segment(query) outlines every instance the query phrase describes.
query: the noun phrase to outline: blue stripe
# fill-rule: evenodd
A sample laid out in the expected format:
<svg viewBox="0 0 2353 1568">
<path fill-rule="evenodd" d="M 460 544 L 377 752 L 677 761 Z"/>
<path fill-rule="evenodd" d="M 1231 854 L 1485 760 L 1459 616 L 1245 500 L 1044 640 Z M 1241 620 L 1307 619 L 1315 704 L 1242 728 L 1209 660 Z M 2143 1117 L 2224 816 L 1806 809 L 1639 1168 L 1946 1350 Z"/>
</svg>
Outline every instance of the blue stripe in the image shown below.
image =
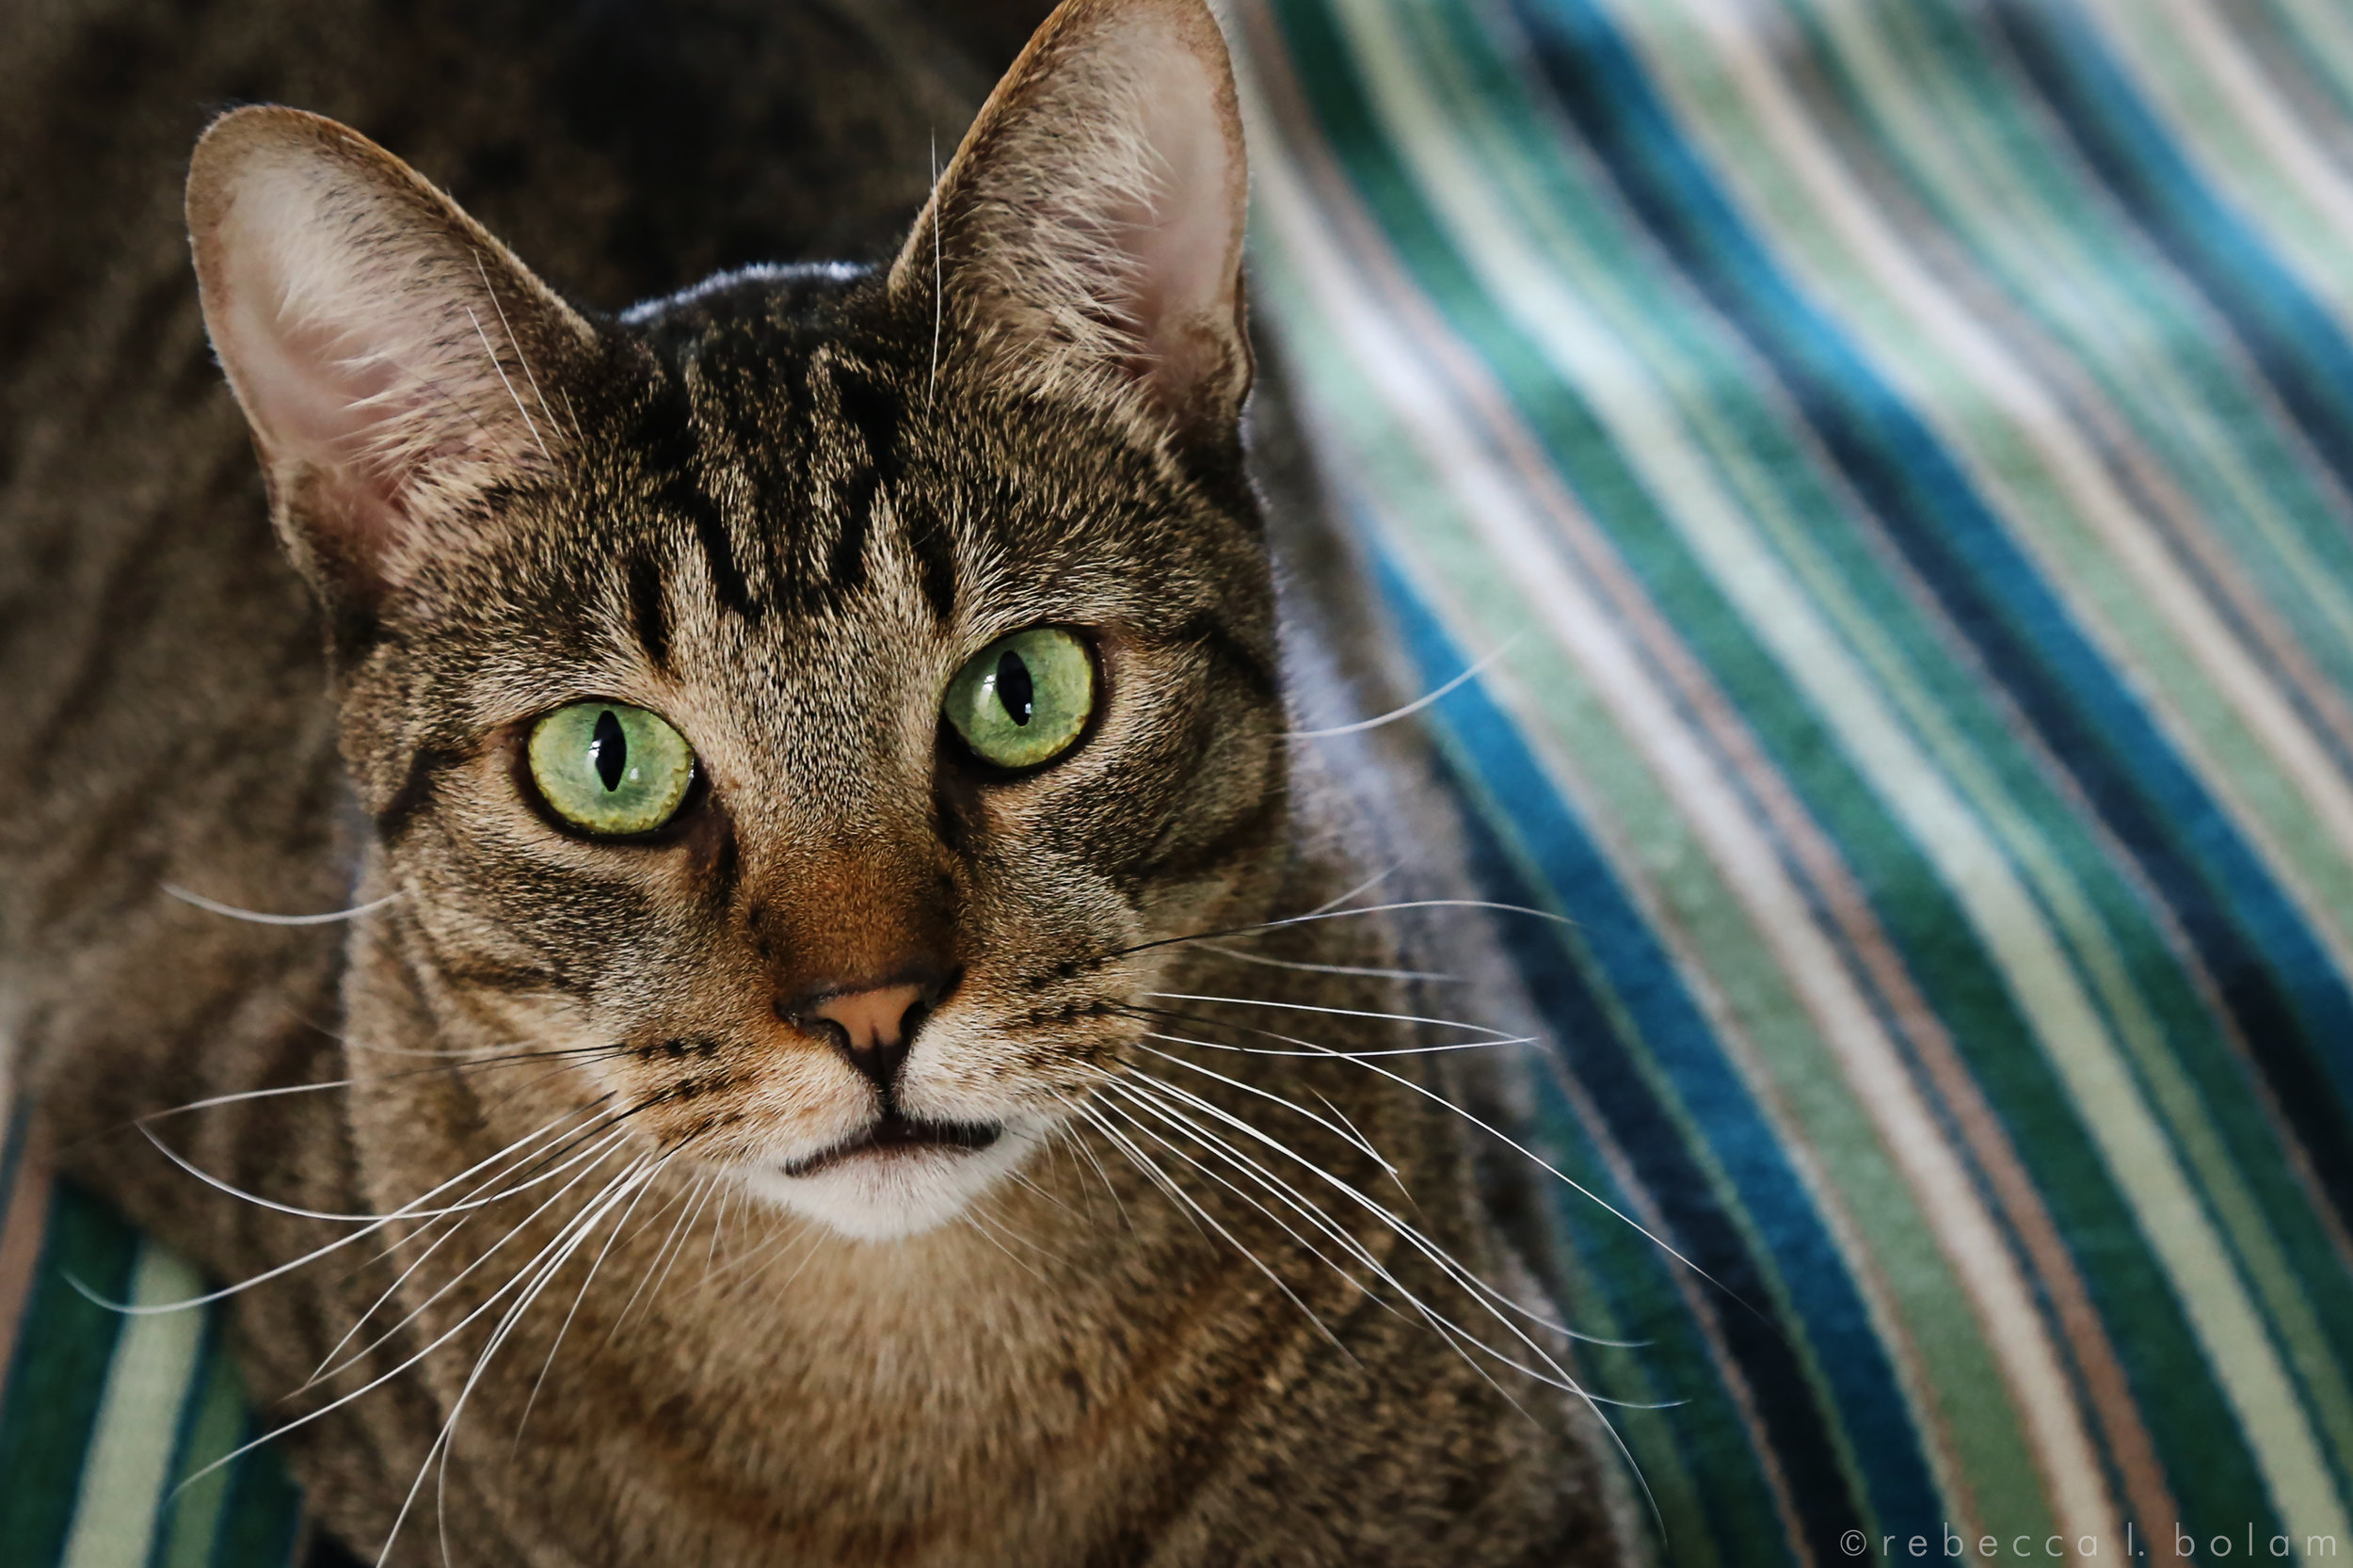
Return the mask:
<svg viewBox="0 0 2353 1568">
<path fill-rule="evenodd" d="M 1847 478 L 2060 764 L 2066 768 L 2188 935 L 2340 1212 L 2353 1211 L 2353 1000 L 2316 940 L 2239 834 L 2082 633 L 1935 437 L 1771 260 L 1684 139 L 1624 41 L 1590 0 L 1513 0 L 1560 104 L 1593 147 L 1627 200 L 1698 287 L 1769 363 Z"/>
<path fill-rule="evenodd" d="M 1571 945 L 1531 922 L 1507 922 L 1513 954 L 1570 1070 L 1594 1098 L 1670 1223 L 1678 1248 L 1737 1296 L 1764 1307 L 1775 1284 L 1802 1323 L 1815 1374 L 1828 1386 L 1881 1528 L 1904 1533 L 1932 1529 L 1944 1514 L 1898 1384 L 1845 1262 L 1769 1125 L 1723 1055 L 1705 1017 L 1609 865 L 1501 712 L 1473 681 L 1435 705 L 1436 723 L 1471 760 L 1471 772 L 1492 790 L 1506 830 L 1548 883 L 1549 904 L 1567 915 L 1641 1043 L 1627 1039 L 1577 970 Z M 1828 1558 L 1844 1530 L 1863 1525 L 1799 1356 L 1760 1312 L 1737 1308 L 1725 1312 L 1721 1329 L 1753 1389 L 1775 1452 L 1803 1512 L 1808 1544 Z M 1468 663 L 1389 561 L 1380 561 L 1381 580 L 1422 675 L 1434 685 Z M 1695 1159 L 1638 1060 L 1638 1049 L 1661 1070 L 1740 1201 L 1749 1227 L 1773 1258 L 1769 1280 L 1710 1172 Z M 1526 897 L 1498 888 L 1502 902 Z"/>
<path fill-rule="evenodd" d="M 2137 222 L 2223 315 L 2339 480 L 2353 488 L 2353 353 L 2331 313 L 2311 296 L 2249 224 L 2203 181 L 2073 4 L 2004 0 L 1991 12 L 2023 69 L 2098 175 Z"/>
</svg>

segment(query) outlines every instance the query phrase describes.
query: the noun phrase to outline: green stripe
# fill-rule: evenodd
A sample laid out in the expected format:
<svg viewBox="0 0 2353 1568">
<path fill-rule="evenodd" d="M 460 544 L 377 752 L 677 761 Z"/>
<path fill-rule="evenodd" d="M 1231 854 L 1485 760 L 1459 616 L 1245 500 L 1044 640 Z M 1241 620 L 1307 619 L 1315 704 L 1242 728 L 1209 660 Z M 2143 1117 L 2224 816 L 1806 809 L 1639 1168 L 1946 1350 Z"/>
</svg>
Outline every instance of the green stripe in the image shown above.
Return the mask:
<svg viewBox="0 0 2353 1568">
<path fill-rule="evenodd" d="M 67 1282 L 70 1275 L 99 1295 L 119 1300 L 129 1287 L 138 1247 L 137 1236 L 119 1217 L 72 1188 L 60 1185 L 53 1200 L 42 1262 L 16 1348 L 5 1411 L 0 1411 L 0 1563 L 40 1565 L 56 1562 L 64 1547 L 77 1495 L 83 1456 L 96 1420 L 121 1320 L 120 1315 L 89 1301 Z"/>
<path fill-rule="evenodd" d="M 278 1568 L 291 1561 L 304 1522 L 301 1497 L 275 1450 L 265 1448 L 245 1456 L 231 1468 L 231 1480 L 211 1560 L 221 1568 Z M 249 1441 L 261 1432 L 250 1424 L 239 1441 Z"/>
<path fill-rule="evenodd" d="M 2177 1148 L 2198 1175 L 2219 1224 L 2255 1285 L 2333 1448 L 2345 1452 L 2353 1414 L 2342 1369 L 2353 1357 L 2353 1300 L 2347 1297 L 2343 1258 L 2313 1208 L 2312 1195 L 2281 1147 L 2280 1129 L 2251 1088 L 2245 1056 L 2214 1024 L 2212 1008 L 2168 952 L 2169 933 L 2147 923 L 2137 893 L 2118 881 L 2100 848 L 2068 833 L 2050 842 L 2064 863 L 2052 867 L 2044 852 L 2017 849 L 2047 904 L 2057 911 L 2119 1035 L 2132 1050 L 2139 1080 L 2165 1115 Z M 2069 803 L 2013 773 L 2008 784 L 2019 793 L 2015 808 L 1988 808 L 2015 849 L 2070 821 Z M 1881 83 L 1878 98 L 1892 110 L 1920 101 L 1951 68 L 1946 62 L 1920 77 Z M 1937 133 L 1955 144 L 1967 140 L 1970 126 L 1954 105 L 1944 104 L 1936 118 Z M 1984 232 L 2009 233 L 2025 226 L 2007 200 L 1977 223 Z M 1965 755 L 1945 746 L 1945 760 L 1963 780 L 1973 770 Z M 2089 576 L 2115 575 L 2093 559 L 2079 568 Z M 1996 799 L 1992 790 L 1974 787 L 1980 803 Z M 2057 294 L 2046 270 L 2041 294 Z"/>
<path fill-rule="evenodd" d="M 1954 938 L 1966 926 L 1853 774 L 1817 743 L 1820 728 L 1769 671 L 1767 662 L 1712 590 L 1692 578 L 1639 494 L 1588 427 L 1569 428 L 1545 368 L 1530 365 L 1515 328 L 1491 320 L 1480 292 L 1433 235 L 1403 180 L 1372 141 L 1360 107 L 1339 104 L 1333 40 L 1303 38 L 1294 54 L 1326 65 L 1311 73 L 1339 152 L 1428 291 L 1504 379 L 1591 504 L 1635 560 L 1674 625 L 1688 629 L 1752 723 L 1758 725 L 1870 887 L 1906 889 L 1906 897 L 1883 897 L 1881 909 L 1909 952 L 1938 955 L 1923 975 L 1940 1014 L 1952 1025 L 2010 1126 L 2025 1132 L 2025 1151 L 2068 1235 L 2099 1240 L 2101 1264 L 2091 1284 L 2158 1418 L 2159 1442 L 2179 1457 L 2200 1453 L 2199 1478 L 2219 1484 L 2221 1496 L 2246 1496 L 2252 1473 L 2214 1463 L 2213 1441 L 2232 1422 L 2147 1251 L 2132 1240 L 2135 1231 L 2042 1063 L 2024 1043 L 2027 1037 L 1980 953 Z M 1609 214 L 1609 192 L 1581 193 L 1547 205 L 1555 213 Z"/>
<path fill-rule="evenodd" d="M 192 1400 L 180 1457 L 174 1468 L 175 1489 L 168 1506 L 166 1527 L 153 1560 L 156 1568 L 208 1568 L 218 1560 L 222 1568 L 238 1568 L 232 1559 L 216 1559 L 215 1548 L 227 1510 L 234 1466 L 210 1467 L 240 1443 L 247 1426 L 245 1392 L 233 1359 L 216 1332 L 206 1355 L 200 1385 Z"/>
<path fill-rule="evenodd" d="M 1984 1520 L 1996 1528 L 2048 1530 L 2033 1466 L 1993 1358 L 1967 1300 L 1902 1177 L 1887 1161 L 1870 1120 L 1849 1091 L 1844 1075 L 1752 933 L 1743 956 L 1728 954 L 1720 938 L 1687 942 L 1685 951 L 1708 956 L 1717 983 L 1756 993 L 1737 1003 L 1738 1032 L 1753 1037 L 1758 1069 L 1770 1076 L 1760 1086 L 1792 1119 L 1788 1138 L 1823 1170 L 1825 1196 L 1868 1244 L 1858 1261 L 1890 1288 L 1907 1331 L 1917 1342 L 1929 1396 L 1945 1416 L 1961 1470 L 1976 1479 Z M 1643 366 L 1672 365 L 1700 345 L 1661 342 L 1651 328 L 1687 328 L 1693 318 L 1686 301 L 1651 322 L 1620 314 L 1641 309 L 1623 298 L 1622 274 L 1634 270 L 1624 254 L 1597 262 L 1590 252 L 1609 243 L 1605 224 L 1588 216 L 1580 232 L 1576 218 L 1607 207 L 1591 190 L 1565 193 L 1529 176 L 1530 149 L 1513 138 L 1540 122 L 1504 66 L 1482 50 L 1483 37 L 1449 11 L 1412 13 L 1427 24 L 1382 52 L 1444 88 L 1443 125 L 1399 123 L 1398 142 L 1425 152 L 1451 133 L 1466 138 L 1465 157 L 1423 171 L 1421 188 L 1460 200 L 1477 195 L 1479 173 L 1494 178 L 1503 200 L 1464 210 L 1452 219 L 1457 245 L 1497 244 L 1514 216 L 1528 226 L 1530 250 L 1564 272 L 1563 284 L 1580 299 L 1606 303 Z M 1737 456 L 1771 428 L 1757 405 L 1723 409 L 1708 405 L 1698 390 L 1729 381 L 1719 365 L 1657 388 L 1717 457 Z M 1457 23 L 1450 37 L 1435 36 L 1440 20 Z M 1368 27 L 1376 7 L 1357 8 Z M 1595 370 L 1616 382 L 1625 370 Z M 1815 504 L 1837 504 L 1825 493 Z"/>
</svg>

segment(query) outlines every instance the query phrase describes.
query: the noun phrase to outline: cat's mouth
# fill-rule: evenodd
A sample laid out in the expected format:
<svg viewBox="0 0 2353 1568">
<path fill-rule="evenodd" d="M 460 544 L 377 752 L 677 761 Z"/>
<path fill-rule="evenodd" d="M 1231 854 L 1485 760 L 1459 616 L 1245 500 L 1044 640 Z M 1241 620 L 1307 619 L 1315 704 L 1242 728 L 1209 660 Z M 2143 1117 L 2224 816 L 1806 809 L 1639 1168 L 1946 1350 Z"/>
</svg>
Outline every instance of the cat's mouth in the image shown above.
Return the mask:
<svg viewBox="0 0 2353 1568">
<path fill-rule="evenodd" d="M 865 1155 L 890 1156 L 903 1152 L 936 1148 L 972 1151 L 986 1149 L 998 1141 L 1003 1129 L 1000 1124 L 943 1122 L 905 1118 L 894 1112 L 886 1115 L 859 1132 L 813 1154 L 777 1167 L 779 1174 L 786 1176 L 812 1176 Z"/>
</svg>

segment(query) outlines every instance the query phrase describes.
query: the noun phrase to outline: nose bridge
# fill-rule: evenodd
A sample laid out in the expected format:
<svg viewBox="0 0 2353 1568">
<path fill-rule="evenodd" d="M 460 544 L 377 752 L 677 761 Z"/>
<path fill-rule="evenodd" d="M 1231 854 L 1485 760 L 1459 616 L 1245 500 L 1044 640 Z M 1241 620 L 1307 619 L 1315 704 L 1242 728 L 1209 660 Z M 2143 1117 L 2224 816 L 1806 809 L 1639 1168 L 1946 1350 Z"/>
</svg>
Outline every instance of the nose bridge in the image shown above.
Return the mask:
<svg viewBox="0 0 2353 1568">
<path fill-rule="evenodd" d="M 939 856 L 925 842 L 861 834 L 839 838 L 785 858 L 765 876 L 754 904 L 755 939 L 768 965 L 780 1010 L 808 1015 L 823 999 L 899 986 L 934 984 L 952 965 L 953 887 Z"/>
<path fill-rule="evenodd" d="M 891 696 L 898 664 L 883 656 L 856 681 L 822 682 L 757 730 L 737 783 L 738 906 L 780 1009 L 802 1015 L 824 995 L 923 981 L 952 968 L 954 888 L 936 822 L 928 766 Z M 840 649 L 803 649 L 810 659 L 838 656 Z"/>
</svg>

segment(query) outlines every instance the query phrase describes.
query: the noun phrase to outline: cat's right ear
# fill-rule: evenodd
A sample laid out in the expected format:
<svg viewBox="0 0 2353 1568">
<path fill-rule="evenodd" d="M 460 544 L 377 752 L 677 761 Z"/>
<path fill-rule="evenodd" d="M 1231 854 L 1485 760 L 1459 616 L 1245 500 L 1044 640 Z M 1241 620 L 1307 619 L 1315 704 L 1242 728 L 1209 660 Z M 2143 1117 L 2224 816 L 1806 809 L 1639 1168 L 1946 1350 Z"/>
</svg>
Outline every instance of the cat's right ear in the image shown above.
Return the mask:
<svg viewBox="0 0 2353 1568">
<path fill-rule="evenodd" d="M 492 493 L 551 471 L 573 434 L 559 386 L 596 344 L 591 328 L 457 206 L 399 160 L 341 123 L 292 109 L 260 105 L 228 113 L 206 131 L 193 156 L 185 203 L 207 328 L 253 433 L 282 537 L 296 565 L 335 608 L 365 615 L 424 559 L 483 526 Z"/>
<path fill-rule="evenodd" d="M 1248 192 L 1241 122 L 1230 61 L 1217 21 L 1205 0 L 1064 0 L 1040 28 L 975 119 L 888 273 L 888 291 L 912 318 L 929 315 L 956 335 L 949 352 L 978 358 L 1009 383 L 1049 394 L 1102 398 L 1184 441 L 1233 440 L 1252 373 L 1241 277 Z"/>
</svg>

